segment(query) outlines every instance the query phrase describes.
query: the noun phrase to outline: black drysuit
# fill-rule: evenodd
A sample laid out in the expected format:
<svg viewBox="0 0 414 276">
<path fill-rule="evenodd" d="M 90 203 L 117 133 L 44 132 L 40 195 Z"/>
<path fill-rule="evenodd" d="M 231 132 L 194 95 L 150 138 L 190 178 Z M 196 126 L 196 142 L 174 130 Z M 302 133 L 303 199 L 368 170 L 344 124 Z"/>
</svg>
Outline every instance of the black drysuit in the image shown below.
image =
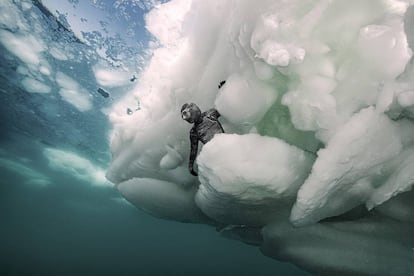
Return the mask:
<svg viewBox="0 0 414 276">
<path fill-rule="evenodd" d="M 197 175 L 193 168 L 194 162 L 196 158 L 198 149 L 198 142 L 201 141 L 204 145 L 208 142 L 213 138 L 215 134 L 220 133 L 225 133 L 218 119 L 220 117 L 220 113 L 214 108 L 202 113 L 196 120 L 190 132 L 191 150 L 189 162 L 189 170 L 193 175 Z"/>
</svg>

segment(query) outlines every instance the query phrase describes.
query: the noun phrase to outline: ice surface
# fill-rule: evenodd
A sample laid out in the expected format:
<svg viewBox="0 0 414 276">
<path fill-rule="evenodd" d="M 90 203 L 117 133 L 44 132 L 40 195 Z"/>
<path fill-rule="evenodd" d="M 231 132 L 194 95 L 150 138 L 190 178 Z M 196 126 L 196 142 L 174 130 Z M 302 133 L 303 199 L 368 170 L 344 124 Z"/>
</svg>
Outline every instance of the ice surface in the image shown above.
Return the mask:
<svg viewBox="0 0 414 276">
<path fill-rule="evenodd" d="M 114 157 L 106 175 L 131 202 L 150 213 L 168 219 L 199 222 L 200 211 L 221 224 L 236 224 L 240 226 L 223 230 L 228 235 L 255 244 L 260 243 L 264 253 L 274 258 L 289 261 L 318 274 L 409 275 L 414 272 L 413 251 L 413 203 L 412 199 L 414 142 L 413 72 L 412 57 L 413 37 L 413 2 L 385 0 L 315 1 L 231 1 L 173 0 L 154 9 L 147 17 L 147 28 L 155 37 L 151 45 L 152 58 L 138 79 L 136 87 L 114 106 L 110 115 L 113 126 L 111 150 Z M 213 107 L 219 111 L 226 134 L 218 135 L 202 148 L 198 158 L 199 178 L 192 177 L 188 172 L 189 136 L 190 126 L 180 118 L 179 110 L 185 102 L 195 102 L 203 111 Z M 125 111 L 138 102 L 142 109 L 129 114 Z M 228 82 L 220 89 L 216 86 L 223 80 Z M 262 228 L 262 234 L 253 229 Z"/>
<path fill-rule="evenodd" d="M 273 104 L 277 98 L 277 93 L 272 86 L 262 83 L 254 76 L 250 77 L 245 75 L 234 74 L 229 76 L 225 84 L 220 91 L 216 99 L 215 104 L 216 107 L 227 120 L 236 125 L 248 126 L 252 126 L 261 120 L 267 111 Z"/>
<path fill-rule="evenodd" d="M 318 157 L 312 168 L 312 172 L 300 188 L 296 203 L 292 210 L 291 221 L 297 225 L 302 225 L 316 222 L 324 218 L 338 215 L 355 207 L 366 201 L 375 190 L 381 186 L 381 180 L 384 176 L 386 163 L 398 156 L 402 149 L 402 144 L 396 126 L 387 116 L 377 113 L 372 106 L 356 114 L 343 126 L 339 129 L 324 148 L 318 152 Z"/>
<path fill-rule="evenodd" d="M 169 182 L 150 178 L 133 178 L 133 179 L 123 182 L 117 185 L 117 188 L 124 197 L 136 206 L 153 215 L 160 218 L 177 220 L 182 222 L 207 223 L 210 221 L 199 209 L 195 204 L 194 200 L 195 188 L 186 189 Z"/>
<path fill-rule="evenodd" d="M 234 134 L 221 134 L 216 136 L 204 146 L 198 158 L 200 184 L 196 197 L 197 205 L 208 215 L 218 221 L 225 223 L 243 225 L 261 226 L 271 221 L 281 213 L 285 213 L 294 200 L 297 190 L 309 173 L 314 158 L 309 154 L 276 138 L 262 136 L 255 134 L 238 135 Z"/>
</svg>

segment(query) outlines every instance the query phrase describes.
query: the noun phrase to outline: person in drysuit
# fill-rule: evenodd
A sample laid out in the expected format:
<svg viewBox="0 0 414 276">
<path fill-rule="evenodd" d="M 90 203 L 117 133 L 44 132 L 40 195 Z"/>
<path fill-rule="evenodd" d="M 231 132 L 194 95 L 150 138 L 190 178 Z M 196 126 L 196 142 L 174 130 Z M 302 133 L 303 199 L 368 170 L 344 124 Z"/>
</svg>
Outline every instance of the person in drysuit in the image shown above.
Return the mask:
<svg viewBox="0 0 414 276">
<path fill-rule="evenodd" d="M 220 113 L 216 109 L 212 108 L 207 111 L 202 113 L 200 109 L 196 104 L 192 103 L 185 103 L 181 109 L 181 113 L 182 119 L 189 123 L 194 124 L 190 132 L 190 136 L 191 148 L 189 160 L 189 170 L 192 175 L 196 176 L 198 175 L 194 169 L 194 163 L 197 155 L 198 147 L 198 142 L 201 141 L 204 145 L 208 142 L 213 138 L 215 134 L 220 133 L 225 133 L 218 119 L 220 117 Z"/>
</svg>

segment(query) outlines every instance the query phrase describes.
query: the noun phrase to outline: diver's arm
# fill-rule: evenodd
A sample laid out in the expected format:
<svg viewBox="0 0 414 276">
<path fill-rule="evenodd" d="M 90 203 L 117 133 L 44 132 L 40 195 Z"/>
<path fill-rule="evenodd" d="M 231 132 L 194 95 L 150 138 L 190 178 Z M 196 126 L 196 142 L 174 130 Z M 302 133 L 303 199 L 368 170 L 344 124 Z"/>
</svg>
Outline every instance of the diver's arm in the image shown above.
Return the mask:
<svg viewBox="0 0 414 276">
<path fill-rule="evenodd" d="M 198 137 L 196 132 L 193 128 L 190 132 L 190 136 L 191 148 L 189 160 L 189 170 L 192 175 L 196 176 L 199 175 L 195 172 L 194 167 L 194 163 L 197 155 L 198 147 Z"/>
<path fill-rule="evenodd" d="M 222 115 L 214 108 L 211 109 L 207 111 L 207 116 L 208 116 L 213 119 L 216 120 Z"/>
</svg>

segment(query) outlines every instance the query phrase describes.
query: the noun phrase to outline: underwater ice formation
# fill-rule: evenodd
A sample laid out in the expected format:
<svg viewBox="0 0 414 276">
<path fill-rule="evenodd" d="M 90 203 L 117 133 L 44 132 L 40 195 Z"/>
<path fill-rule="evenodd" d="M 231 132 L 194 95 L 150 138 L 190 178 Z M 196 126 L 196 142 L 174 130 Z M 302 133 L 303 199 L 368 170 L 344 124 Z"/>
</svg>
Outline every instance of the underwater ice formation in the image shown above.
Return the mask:
<svg viewBox="0 0 414 276">
<path fill-rule="evenodd" d="M 328 275 L 414 275 L 414 195 L 411 190 L 414 182 L 414 73 L 412 59 L 414 44 L 414 2 L 407 0 L 360 0 L 232 1 L 173 0 L 151 11 L 147 16 L 147 27 L 159 42 L 154 44 L 152 60 L 138 78 L 136 88 L 113 108 L 110 118 L 113 124 L 112 143 L 113 161 L 106 175 L 125 197 L 139 208 L 159 217 L 181 221 L 219 225 L 233 225 L 222 230 L 223 235 L 261 246 L 262 253 L 273 258 L 291 262 L 311 272 Z M 196 102 L 203 111 L 214 106 L 222 115 L 221 120 L 227 133 L 218 135 L 201 149 L 198 159 L 199 178 L 192 177 L 187 170 L 189 150 L 189 125 L 180 119 L 180 106 L 186 102 Z M 140 99 L 140 110 L 129 115 L 124 110 Z M 217 84 L 222 80 L 228 80 L 219 91 Z"/>
</svg>

